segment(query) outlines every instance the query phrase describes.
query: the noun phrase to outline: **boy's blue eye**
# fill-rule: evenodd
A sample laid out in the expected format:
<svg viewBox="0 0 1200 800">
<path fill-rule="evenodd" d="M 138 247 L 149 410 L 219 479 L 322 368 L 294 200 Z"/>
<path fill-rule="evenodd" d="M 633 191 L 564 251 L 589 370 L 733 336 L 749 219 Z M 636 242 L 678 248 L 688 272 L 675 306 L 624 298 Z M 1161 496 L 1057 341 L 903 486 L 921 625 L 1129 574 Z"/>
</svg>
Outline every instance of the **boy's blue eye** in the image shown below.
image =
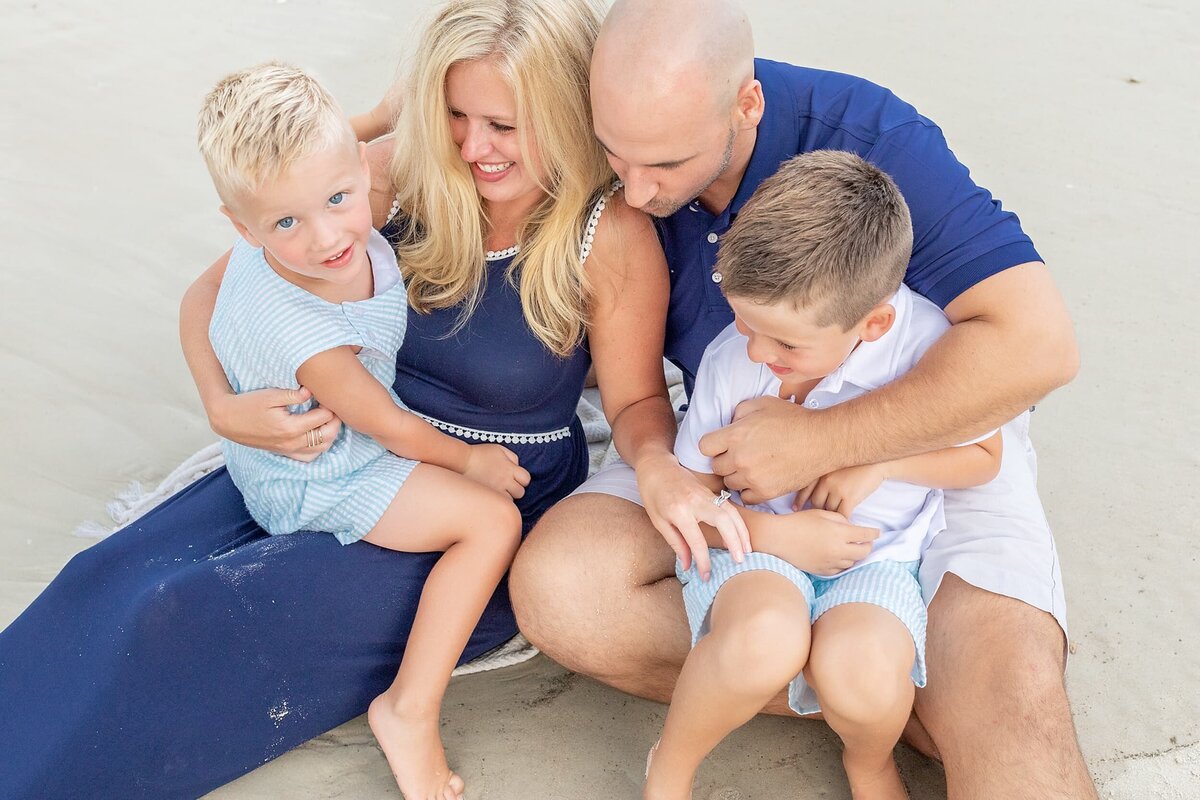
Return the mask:
<svg viewBox="0 0 1200 800">
<path fill-rule="evenodd" d="M 295 223 L 294 217 L 285 217 L 276 222 L 276 227 L 281 230 L 287 230 L 293 227 Z"/>
<path fill-rule="evenodd" d="M 329 198 L 329 203 L 332 205 L 337 205 L 342 203 L 344 199 L 344 192 L 338 192 Z"/>
</svg>

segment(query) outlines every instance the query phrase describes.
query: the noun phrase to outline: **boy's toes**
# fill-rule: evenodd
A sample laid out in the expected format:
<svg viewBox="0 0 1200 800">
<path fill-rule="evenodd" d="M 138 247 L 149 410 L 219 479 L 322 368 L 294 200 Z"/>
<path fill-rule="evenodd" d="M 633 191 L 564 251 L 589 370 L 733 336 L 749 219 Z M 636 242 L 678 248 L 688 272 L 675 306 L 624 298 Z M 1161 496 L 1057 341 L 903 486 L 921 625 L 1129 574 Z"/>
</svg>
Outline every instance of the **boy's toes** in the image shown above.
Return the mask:
<svg viewBox="0 0 1200 800">
<path fill-rule="evenodd" d="M 452 772 L 443 793 L 446 800 L 464 800 L 465 783 L 461 777 L 456 773 Z"/>
</svg>

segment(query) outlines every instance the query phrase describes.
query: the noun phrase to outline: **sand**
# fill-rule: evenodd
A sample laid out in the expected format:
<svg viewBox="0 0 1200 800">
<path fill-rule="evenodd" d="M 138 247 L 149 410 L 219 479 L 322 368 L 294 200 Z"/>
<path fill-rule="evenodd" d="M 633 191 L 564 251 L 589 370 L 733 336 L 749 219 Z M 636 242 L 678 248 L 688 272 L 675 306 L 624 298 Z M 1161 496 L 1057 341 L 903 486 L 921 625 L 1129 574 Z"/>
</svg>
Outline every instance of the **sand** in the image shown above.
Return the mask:
<svg viewBox="0 0 1200 800">
<path fill-rule="evenodd" d="M 1200 796 L 1200 655 L 1193 612 L 1200 604 L 1197 559 L 1200 411 L 1197 363 L 1199 264 L 1185 233 L 1197 219 L 1192 195 L 1200 177 L 1196 130 L 1200 125 L 1200 7 L 1182 1 L 953 4 L 925 0 L 814 5 L 777 0 L 748 0 L 760 55 L 863 75 L 890 87 L 942 125 L 952 146 L 976 177 L 1019 213 L 1069 299 L 1085 362 L 1076 382 L 1039 404 L 1033 427 L 1041 458 L 1041 489 L 1061 553 L 1072 628 L 1068 682 L 1082 746 L 1105 799 L 1180 798 Z M 104 501 L 134 479 L 152 482 L 212 439 L 176 344 L 177 302 L 187 284 L 231 239 L 192 143 L 200 95 L 221 73 L 271 56 L 293 60 L 317 70 L 349 110 L 365 109 L 386 88 L 424 2 L 221 0 L 183 4 L 130 0 L 109 4 L 5 0 L 0 28 L 0 237 L 9 253 L 0 274 L 0 442 L 0 626 L 15 618 L 72 555 L 90 544 L 70 533 L 81 520 L 102 518 Z M 571 675 L 540 658 L 507 671 L 455 680 L 446 707 L 448 748 L 476 798 L 634 798 L 645 755 L 665 710 Z M 723 743 L 701 771 L 697 799 L 846 798 L 834 737 L 820 724 L 759 718 Z M 357 719 L 212 794 L 215 799 L 398 797 L 365 723 Z M 906 751 L 901 762 L 917 798 L 944 793 L 940 770 Z"/>
</svg>

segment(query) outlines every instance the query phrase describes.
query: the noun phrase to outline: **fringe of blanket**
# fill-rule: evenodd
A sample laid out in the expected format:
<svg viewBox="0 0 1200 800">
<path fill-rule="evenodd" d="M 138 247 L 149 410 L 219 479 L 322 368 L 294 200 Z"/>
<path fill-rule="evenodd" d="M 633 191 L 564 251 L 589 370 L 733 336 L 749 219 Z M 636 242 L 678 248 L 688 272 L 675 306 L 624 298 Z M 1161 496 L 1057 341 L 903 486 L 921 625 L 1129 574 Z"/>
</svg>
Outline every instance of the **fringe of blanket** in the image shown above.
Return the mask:
<svg viewBox="0 0 1200 800">
<path fill-rule="evenodd" d="M 213 443 L 190 456 L 152 489 L 147 490 L 140 482 L 134 481 L 105 506 L 112 524 L 106 525 L 93 521 L 85 521 L 76 528 L 75 534 L 82 537 L 102 539 L 132 523 L 165 500 L 210 472 L 225 464 L 219 443 Z M 587 389 L 577 405 L 577 410 L 589 448 L 589 475 L 619 458 L 611 442 L 611 430 L 602 411 L 598 389 Z M 522 663 L 540 652 L 519 634 L 503 645 L 456 669 L 452 675 L 467 675 Z M 682 377 L 677 368 L 664 361 L 673 407 L 678 408 L 682 400 Z"/>
</svg>

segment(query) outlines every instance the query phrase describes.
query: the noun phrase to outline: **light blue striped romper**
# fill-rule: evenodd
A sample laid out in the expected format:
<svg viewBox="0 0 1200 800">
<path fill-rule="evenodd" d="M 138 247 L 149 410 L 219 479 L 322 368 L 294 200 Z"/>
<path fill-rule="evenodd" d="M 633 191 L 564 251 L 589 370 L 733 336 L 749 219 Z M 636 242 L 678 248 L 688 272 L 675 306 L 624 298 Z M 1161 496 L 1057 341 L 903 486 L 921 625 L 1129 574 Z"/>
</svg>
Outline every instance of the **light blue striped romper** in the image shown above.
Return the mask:
<svg viewBox="0 0 1200 800">
<path fill-rule="evenodd" d="M 239 238 L 235 245 L 220 289 L 209 330 L 210 341 L 236 394 L 270 387 L 299 388 L 296 372 L 303 363 L 316 354 L 344 345 L 362 347 L 357 359 L 391 394 L 398 406 L 405 407 L 392 389 L 396 368 L 396 354 L 403 342 L 407 318 L 407 294 L 391 246 L 374 230 L 366 248 L 374 278 L 374 297 L 365 300 L 338 304 L 326 301 L 282 279 L 267 263 L 262 252 Z M 370 437 L 344 427 L 332 447 L 310 464 L 222 440 L 227 467 L 253 518 L 272 535 L 305 530 L 330 532 L 344 545 L 360 540 L 376 525 L 417 462 L 394 455 Z M 312 401 L 289 409 L 297 414 L 311 407 Z"/>
</svg>

